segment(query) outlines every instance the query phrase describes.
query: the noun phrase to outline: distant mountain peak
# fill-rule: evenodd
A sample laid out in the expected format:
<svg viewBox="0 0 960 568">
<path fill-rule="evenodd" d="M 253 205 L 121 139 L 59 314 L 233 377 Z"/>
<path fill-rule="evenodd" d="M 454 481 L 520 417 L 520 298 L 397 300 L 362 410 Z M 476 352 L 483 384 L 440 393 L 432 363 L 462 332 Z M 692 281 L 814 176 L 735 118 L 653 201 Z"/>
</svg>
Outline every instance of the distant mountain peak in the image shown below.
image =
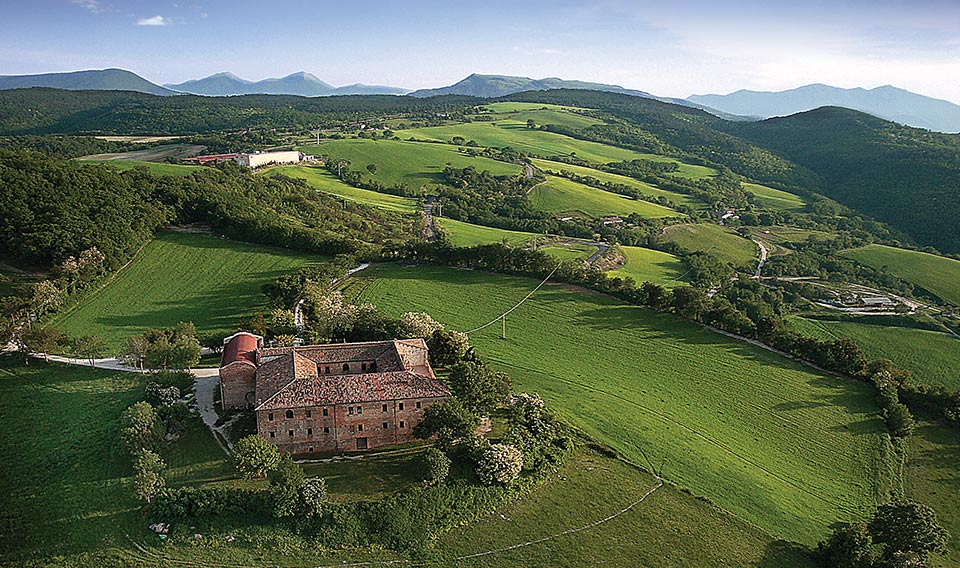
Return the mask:
<svg viewBox="0 0 960 568">
<path fill-rule="evenodd" d="M 97 70 L 86 70 L 69 72 L 26 75 L 0 76 L 0 90 L 10 89 L 40 87 L 45 87 L 69 90 L 113 90 L 132 91 L 164 96 L 176 94 L 175 92 L 155 84 L 130 71 L 117 68 L 109 68 Z"/>
<path fill-rule="evenodd" d="M 406 94 L 409 90 L 387 86 L 371 86 L 356 84 L 337 88 L 323 81 L 313 74 L 305 71 L 298 71 L 279 78 L 269 78 L 258 81 L 245 80 L 229 72 L 222 72 L 200 79 L 191 80 L 177 84 L 165 85 L 169 88 L 181 92 L 209 96 L 224 96 L 258 94 L 294 95 L 310 97 L 336 95 L 371 94 L 384 94 L 399 95 Z"/>
</svg>

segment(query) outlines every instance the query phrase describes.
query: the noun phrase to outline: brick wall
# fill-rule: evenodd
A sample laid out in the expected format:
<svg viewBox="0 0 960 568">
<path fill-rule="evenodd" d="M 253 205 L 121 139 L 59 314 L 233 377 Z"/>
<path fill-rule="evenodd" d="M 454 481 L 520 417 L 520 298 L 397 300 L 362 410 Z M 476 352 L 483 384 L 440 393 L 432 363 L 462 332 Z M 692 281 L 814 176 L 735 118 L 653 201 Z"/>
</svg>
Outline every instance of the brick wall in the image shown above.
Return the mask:
<svg viewBox="0 0 960 568">
<path fill-rule="evenodd" d="M 286 453 L 300 453 L 346 451 L 354 451 L 414 441 L 411 428 L 422 420 L 423 411 L 441 398 L 425 398 L 337 405 L 290 409 L 293 417 L 288 417 L 288 410 L 257 411 L 257 432 Z"/>
<path fill-rule="evenodd" d="M 220 378 L 221 400 L 222 406 L 226 409 L 241 409 L 250 408 L 254 402 L 256 366 L 244 361 L 237 361 L 220 368 L 219 373 Z"/>
</svg>

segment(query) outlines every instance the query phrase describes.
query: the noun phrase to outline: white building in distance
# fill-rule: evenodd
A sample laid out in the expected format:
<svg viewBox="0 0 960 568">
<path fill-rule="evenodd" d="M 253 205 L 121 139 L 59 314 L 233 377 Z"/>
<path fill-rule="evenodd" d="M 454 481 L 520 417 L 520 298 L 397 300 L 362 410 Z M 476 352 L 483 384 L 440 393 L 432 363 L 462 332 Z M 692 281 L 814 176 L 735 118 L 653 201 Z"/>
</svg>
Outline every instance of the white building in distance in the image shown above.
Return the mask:
<svg viewBox="0 0 960 568">
<path fill-rule="evenodd" d="M 236 160 L 238 164 L 251 168 L 255 168 L 268 165 L 293 164 L 300 163 L 304 157 L 299 151 L 279 151 L 273 152 L 241 153 L 236 156 Z"/>
</svg>

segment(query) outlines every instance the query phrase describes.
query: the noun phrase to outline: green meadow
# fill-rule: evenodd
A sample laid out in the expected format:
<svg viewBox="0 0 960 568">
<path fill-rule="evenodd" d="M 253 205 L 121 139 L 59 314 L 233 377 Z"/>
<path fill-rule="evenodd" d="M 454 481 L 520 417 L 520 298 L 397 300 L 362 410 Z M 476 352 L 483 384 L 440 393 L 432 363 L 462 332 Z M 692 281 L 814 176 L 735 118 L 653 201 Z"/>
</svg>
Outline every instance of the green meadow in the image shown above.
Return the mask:
<svg viewBox="0 0 960 568">
<path fill-rule="evenodd" d="M 874 244 L 847 251 L 844 255 L 879 270 L 884 270 L 907 281 L 924 288 L 950 304 L 960 305 L 960 260 L 947 258 L 928 253 Z"/>
<path fill-rule="evenodd" d="M 552 213 L 582 215 L 593 217 L 612 215 L 626 216 L 634 213 L 645 218 L 658 218 L 682 216 L 682 214 L 666 207 L 645 201 L 636 199 L 588 186 L 560 177 L 551 177 L 545 182 L 535 187 L 528 196 L 529 201 L 535 208 Z"/>
<path fill-rule="evenodd" d="M 679 319 L 621 303 L 604 296 L 548 285 L 507 318 L 506 339 L 501 339 L 499 324 L 471 335 L 471 342 L 497 367 L 509 373 L 520 390 L 537 391 L 573 425 L 635 463 L 663 469 L 665 477 L 774 535 L 811 545 L 828 533 L 831 523 L 860 518 L 886 497 L 891 481 L 884 476 L 884 428 L 867 385 L 819 373 L 748 344 L 741 343 Z M 525 296 L 536 284 L 535 280 L 439 267 L 383 265 L 364 275 L 361 299 L 375 303 L 388 314 L 421 309 L 456 329 L 467 330 L 489 322 Z"/>
<path fill-rule="evenodd" d="M 285 250 L 242 243 L 200 234 L 161 232 L 125 267 L 100 288 L 84 295 L 76 306 L 61 313 L 49 323 L 72 336 L 95 334 L 102 336 L 112 348 L 118 348 L 124 339 L 150 328 L 169 327 L 181 321 L 192 321 L 200 334 L 228 334 L 237 330 L 265 301 L 261 286 L 288 272 L 322 258 Z"/>
<path fill-rule="evenodd" d="M 319 156 L 328 155 L 333 158 L 348 160 L 350 169 L 360 172 L 365 179 L 372 179 L 389 186 L 404 184 L 413 189 L 436 186 L 444 183 L 442 172 L 447 165 L 457 168 L 474 167 L 478 170 L 487 170 L 496 175 L 519 174 L 522 170 L 521 166 L 481 157 L 471 157 L 461 153 L 456 146 L 441 144 L 428 144 L 391 140 L 344 139 L 324 141 L 320 146 L 312 145 L 298 148 L 306 153 Z M 376 164 L 376 174 L 370 174 L 365 168 L 370 164 Z"/>
<path fill-rule="evenodd" d="M 805 201 L 797 195 L 758 184 L 746 182 L 742 184 L 743 189 L 751 193 L 756 196 L 757 200 L 761 206 L 768 209 L 786 211 L 798 211 L 803 209 L 806 205 Z"/>
<path fill-rule="evenodd" d="M 620 246 L 627 263 L 621 268 L 608 272 L 608 276 L 621 277 L 630 277 L 639 285 L 645 281 L 669 287 L 675 286 L 685 283 L 683 276 L 686 270 L 682 261 L 675 256 L 664 252 L 642 247 L 628 246 Z"/>
<path fill-rule="evenodd" d="M 944 555 L 934 555 L 928 565 L 939 567 L 960 567 L 960 502 L 957 498 L 957 492 L 960 487 L 960 444 L 955 430 L 936 423 L 920 421 L 914 434 L 907 439 L 908 450 L 904 473 L 904 488 L 906 497 L 923 503 L 933 508 L 941 525 L 949 531 L 951 538 L 948 542 L 948 552 Z"/>
<path fill-rule="evenodd" d="M 463 247 L 504 242 L 516 245 L 525 243 L 535 238 L 537 234 L 476 225 L 448 218 L 435 218 L 435 222 L 446 234 L 449 242 L 455 246 Z"/>
<path fill-rule="evenodd" d="M 285 175 L 294 178 L 304 179 L 311 186 L 321 191 L 342 197 L 351 201 L 383 209 L 407 213 L 419 210 L 416 200 L 407 198 L 354 187 L 344 183 L 324 168 L 316 166 L 277 166 L 264 171 L 266 172 Z"/>
<path fill-rule="evenodd" d="M 598 250 L 597 247 L 584 244 L 565 243 L 561 244 L 557 244 L 540 247 L 539 250 L 553 256 L 559 260 L 563 261 L 572 260 L 586 260 Z"/>
<path fill-rule="evenodd" d="M 738 267 L 750 267 L 758 260 L 758 249 L 756 244 L 736 234 L 729 229 L 722 226 L 710 223 L 700 223 L 698 224 L 681 224 L 666 227 L 660 239 L 666 242 L 672 242 L 691 252 L 705 251 L 715 255 L 725 262 L 729 262 Z"/>
<path fill-rule="evenodd" d="M 153 174 L 158 175 L 187 176 L 197 171 L 203 170 L 204 166 L 200 166 L 180 164 L 174 164 L 159 162 L 136 161 L 132 160 L 85 160 L 89 163 L 99 163 L 109 165 L 121 171 L 128 170 L 140 167 L 144 167 Z"/>
<path fill-rule="evenodd" d="M 931 330 L 889 325 L 872 316 L 865 316 L 846 321 L 836 321 L 796 316 L 789 319 L 793 327 L 806 335 L 827 339 L 846 338 L 853 339 L 865 352 L 869 358 L 887 358 L 893 361 L 900 367 L 913 372 L 916 382 L 927 386 L 942 385 L 953 391 L 960 391 L 960 339 L 949 334 Z"/>
</svg>

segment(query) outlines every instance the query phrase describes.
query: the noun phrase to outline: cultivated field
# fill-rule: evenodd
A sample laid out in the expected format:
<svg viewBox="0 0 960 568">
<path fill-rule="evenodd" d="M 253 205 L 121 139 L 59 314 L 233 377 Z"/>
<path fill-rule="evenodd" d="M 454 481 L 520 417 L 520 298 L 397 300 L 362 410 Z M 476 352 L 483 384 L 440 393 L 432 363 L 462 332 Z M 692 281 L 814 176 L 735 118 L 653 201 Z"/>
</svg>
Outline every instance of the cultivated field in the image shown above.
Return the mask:
<svg viewBox="0 0 960 568">
<path fill-rule="evenodd" d="M 648 281 L 670 287 L 680 285 L 686 281 L 682 278 L 686 270 L 682 262 L 676 256 L 660 251 L 641 247 L 621 246 L 621 250 L 626 258 L 626 264 L 621 268 L 608 272 L 609 276 L 626 277 L 633 278 L 638 286 L 644 281 Z"/>
<path fill-rule="evenodd" d="M 865 352 L 869 358 L 885 357 L 895 362 L 899 367 L 912 371 L 917 383 L 929 386 L 942 385 L 953 391 L 960 390 L 960 339 L 946 333 L 922 329 L 884 325 L 874 322 L 874 317 L 862 317 L 852 321 L 835 321 L 798 317 L 793 317 L 788 321 L 798 330 L 806 335 L 828 339 L 846 337 L 854 340 Z"/>
<path fill-rule="evenodd" d="M 706 204 L 687 195 L 663 190 L 651 185 L 627 176 L 600 171 L 592 168 L 539 159 L 534 159 L 530 162 L 538 168 L 548 173 L 558 173 L 565 170 L 580 176 L 591 176 L 603 182 L 622 184 L 636 189 L 644 195 L 656 198 L 664 197 L 677 205 L 684 205 L 696 209 L 706 209 Z"/>
<path fill-rule="evenodd" d="M 547 253 L 562 261 L 571 260 L 586 260 L 597 251 L 597 247 L 583 244 L 564 243 L 546 246 L 538 248 L 541 251 Z"/>
<path fill-rule="evenodd" d="M 634 213 L 645 218 L 658 218 L 682 216 L 679 212 L 659 205 L 591 187 L 560 177 L 551 177 L 545 182 L 535 187 L 528 196 L 529 201 L 535 208 L 552 213 L 582 215 L 593 217 L 612 215 L 626 216 Z"/>
<path fill-rule="evenodd" d="M 119 153 L 96 154 L 82 157 L 77 159 L 82 160 L 113 161 L 111 160 L 130 161 L 161 162 L 168 158 L 184 158 L 194 156 L 201 153 L 205 148 L 204 146 L 187 144 L 164 144 L 145 149 Z"/>
<path fill-rule="evenodd" d="M 957 489 L 960 485 L 960 444 L 955 431 L 942 425 L 921 421 L 918 425 L 915 434 L 907 439 L 907 459 L 904 473 L 906 497 L 919 501 L 933 508 L 941 525 L 950 532 L 951 538 L 948 544 L 949 552 L 943 556 L 935 555 L 929 565 L 940 567 L 960 567 L 960 502 L 957 498 Z"/>
<path fill-rule="evenodd" d="M 806 205 L 805 201 L 797 195 L 765 186 L 753 183 L 743 183 L 743 188 L 756 196 L 759 203 L 762 207 L 775 210 L 792 211 L 798 211 L 803 209 Z"/>
<path fill-rule="evenodd" d="M 816 373 L 759 348 L 743 344 L 669 316 L 625 305 L 604 296 L 579 292 L 560 286 L 547 286 L 507 319 L 507 340 L 500 339 L 499 324 L 471 336 L 472 343 L 499 368 L 508 371 L 521 390 L 539 391 L 568 421 L 636 463 L 662 467 L 666 477 L 777 536 L 811 544 L 826 534 L 833 522 L 859 518 L 885 497 L 888 481 L 882 472 L 883 426 L 867 385 Z M 537 284 L 534 280 L 437 267 L 402 267 L 391 265 L 379 267 L 372 282 L 363 289 L 362 297 L 394 315 L 411 310 L 424 310 L 456 329 L 470 329 L 489 321 L 521 299 Z"/>
<path fill-rule="evenodd" d="M 112 348 L 118 348 L 124 339 L 150 328 L 169 327 L 180 321 L 192 321 L 200 334 L 228 334 L 237 330 L 266 301 L 260 287 L 281 275 L 320 258 L 285 250 L 253 245 L 197 234 L 163 232 L 143 249 L 131 263 L 117 274 L 102 288 L 85 295 L 77 306 L 58 315 L 50 324 L 73 336 L 100 334 Z"/>
<path fill-rule="evenodd" d="M 314 166 L 277 166 L 265 170 L 265 172 L 281 174 L 294 178 L 304 179 L 311 186 L 321 191 L 342 197 L 355 202 L 383 209 L 401 212 L 413 212 L 419 209 L 417 202 L 413 199 L 353 187 L 344 183 L 323 168 Z"/>
<path fill-rule="evenodd" d="M 935 294 L 945 301 L 955 305 L 960 305 L 960 261 L 922 252 L 914 251 L 881 245 L 874 244 L 847 251 L 845 255 L 873 268 L 883 270 L 922 287 Z"/>
<path fill-rule="evenodd" d="M 525 243 L 538 236 L 536 234 L 482 226 L 468 223 L 448 218 L 435 218 L 435 222 L 446 234 L 450 243 L 455 246 L 462 247 L 505 242 L 516 245 Z"/>
<path fill-rule="evenodd" d="M 721 226 L 707 223 L 698 224 L 680 224 L 666 227 L 661 239 L 667 242 L 672 242 L 691 252 L 702 251 L 707 251 L 723 260 L 739 267 L 749 267 L 755 264 L 759 253 L 756 245 L 750 241 Z"/>
<path fill-rule="evenodd" d="M 416 143 L 390 140 L 346 139 L 325 141 L 319 146 L 303 146 L 299 148 L 306 153 L 319 156 L 328 155 L 334 158 L 349 160 L 351 169 L 360 172 L 365 179 L 373 179 L 389 186 L 404 184 L 411 188 L 433 187 L 444 183 L 442 172 L 448 165 L 457 168 L 472 166 L 479 170 L 487 170 L 496 175 L 506 175 L 519 174 L 522 170 L 521 166 L 479 157 L 471 157 L 459 152 L 457 147 L 449 145 Z M 375 164 L 377 168 L 376 174 L 371 175 L 365 168 L 370 164 Z"/>
</svg>

